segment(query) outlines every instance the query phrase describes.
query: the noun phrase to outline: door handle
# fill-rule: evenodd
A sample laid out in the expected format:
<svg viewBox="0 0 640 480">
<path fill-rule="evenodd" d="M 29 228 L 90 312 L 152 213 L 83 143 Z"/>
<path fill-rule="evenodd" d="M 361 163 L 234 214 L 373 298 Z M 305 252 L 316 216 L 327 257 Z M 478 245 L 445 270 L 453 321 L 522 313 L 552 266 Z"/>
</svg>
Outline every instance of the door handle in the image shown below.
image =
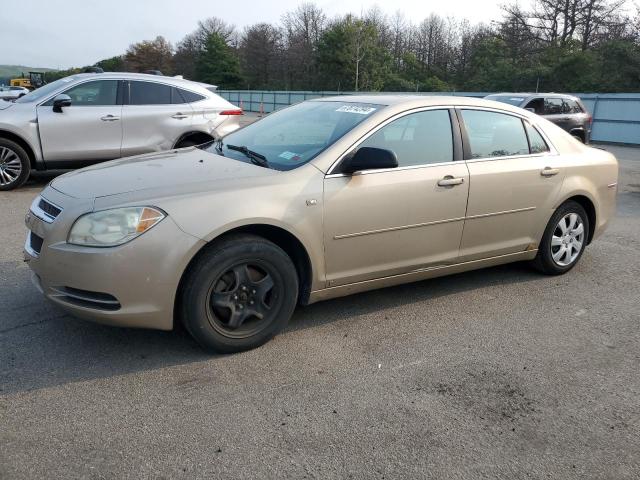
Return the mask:
<svg viewBox="0 0 640 480">
<path fill-rule="evenodd" d="M 177 114 L 172 115 L 172 118 L 177 119 L 184 119 L 188 117 L 189 116 L 180 112 L 176 113 Z"/>
<path fill-rule="evenodd" d="M 107 115 L 100 118 L 102 119 L 100 120 L 105 121 L 115 121 L 120 119 L 121 118 L 113 115 Z"/>
<path fill-rule="evenodd" d="M 441 179 L 437 182 L 438 186 L 454 186 L 459 185 L 464 183 L 464 178 L 460 177 L 455 178 L 450 175 L 448 175 Z"/>
<path fill-rule="evenodd" d="M 556 175 L 561 171 L 557 168 L 545 167 L 540 173 L 542 176 L 549 177 Z"/>
</svg>

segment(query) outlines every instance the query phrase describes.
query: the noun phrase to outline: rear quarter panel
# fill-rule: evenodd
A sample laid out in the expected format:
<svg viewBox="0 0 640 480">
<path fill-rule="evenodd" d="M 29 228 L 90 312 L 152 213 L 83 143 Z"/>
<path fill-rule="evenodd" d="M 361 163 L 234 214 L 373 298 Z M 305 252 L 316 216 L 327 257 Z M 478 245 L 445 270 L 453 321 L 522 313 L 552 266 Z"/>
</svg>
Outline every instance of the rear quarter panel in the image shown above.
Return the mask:
<svg viewBox="0 0 640 480">
<path fill-rule="evenodd" d="M 611 219 L 615 214 L 618 174 L 618 164 L 616 158 L 611 154 L 603 150 L 588 147 L 584 147 L 581 153 L 568 154 L 563 156 L 563 167 L 566 173 L 556 208 L 569 199 L 576 196 L 583 196 L 589 199 L 594 206 L 596 219 L 594 233 L 592 240 L 601 235 Z"/>
</svg>

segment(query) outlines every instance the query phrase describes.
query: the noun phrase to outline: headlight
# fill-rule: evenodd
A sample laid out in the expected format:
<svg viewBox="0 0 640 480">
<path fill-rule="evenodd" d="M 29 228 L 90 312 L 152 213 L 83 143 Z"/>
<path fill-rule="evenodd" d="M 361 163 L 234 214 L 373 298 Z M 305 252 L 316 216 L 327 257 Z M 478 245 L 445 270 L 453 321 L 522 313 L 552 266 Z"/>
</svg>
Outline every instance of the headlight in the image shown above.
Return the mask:
<svg viewBox="0 0 640 480">
<path fill-rule="evenodd" d="M 135 238 L 150 229 L 162 220 L 166 215 L 158 209 L 150 207 L 128 207 L 96 212 L 84 215 L 77 219 L 70 231 L 68 238 L 68 243 L 85 246 L 106 247 L 121 245 Z"/>
</svg>

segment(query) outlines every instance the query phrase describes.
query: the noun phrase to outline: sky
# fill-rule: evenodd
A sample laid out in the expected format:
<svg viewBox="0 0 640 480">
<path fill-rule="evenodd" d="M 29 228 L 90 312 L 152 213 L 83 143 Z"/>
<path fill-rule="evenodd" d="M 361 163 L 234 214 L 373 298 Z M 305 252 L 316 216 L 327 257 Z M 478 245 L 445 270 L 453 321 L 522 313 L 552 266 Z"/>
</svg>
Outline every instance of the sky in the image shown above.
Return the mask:
<svg viewBox="0 0 640 480">
<path fill-rule="evenodd" d="M 295 9 L 301 0 L 224 1 L 218 0 L 22 0 L 12 3 L 11 8 L 0 8 L 0 64 L 11 64 L 62 69 L 93 64 L 99 60 L 124 53 L 130 44 L 161 35 L 174 44 L 196 28 L 198 20 L 212 16 L 216 16 L 240 28 L 259 22 L 277 23 L 285 12 Z M 417 24 L 431 13 L 469 19 L 472 23 L 489 22 L 500 17 L 499 0 L 350 0 L 316 0 L 316 4 L 330 17 L 351 12 L 357 14 L 375 5 L 391 16 L 399 9 L 409 21 Z"/>
</svg>

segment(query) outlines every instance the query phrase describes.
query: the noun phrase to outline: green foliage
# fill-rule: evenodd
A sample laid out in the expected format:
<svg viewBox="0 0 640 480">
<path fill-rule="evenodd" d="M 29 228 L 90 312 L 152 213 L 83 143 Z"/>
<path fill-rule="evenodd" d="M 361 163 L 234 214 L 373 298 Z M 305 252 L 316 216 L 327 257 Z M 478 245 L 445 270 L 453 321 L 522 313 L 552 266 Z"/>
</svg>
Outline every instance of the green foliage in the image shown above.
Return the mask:
<svg viewBox="0 0 640 480">
<path fill-rule="evenodd" d="M 390 53 L 379 44 L 379 33 L 374 25 L 369 24 L 348 14 L 344 19 L 337 22 L 324 31 L 319 41 L 317 59 L 318 71 L 322 72 L 322 78 L 327 88 L 341 90 L 380 90 L 390 72 L 391 62 Z"/>
<path fill-rule="evenodd" d="M 212 33 L 207 36 L 202 52 L 199 55 L 196 62 L 196 71 L 197 79 L 201 81 L 219 86 L 220 88 L 231 89 L 241 87 L 243 82 L 240 72 L 238 59 L 231 47 L 229 47 L 220 33 Z"/>
<path fill-rule="evenodd" d="M 104 59 L 96 62 L 94 66 L 102 68 L 106 72 L 120 72 L 125 70 L 125 62 L 123 56 L 115 56 L 110 58 Z"/>
</svg>

